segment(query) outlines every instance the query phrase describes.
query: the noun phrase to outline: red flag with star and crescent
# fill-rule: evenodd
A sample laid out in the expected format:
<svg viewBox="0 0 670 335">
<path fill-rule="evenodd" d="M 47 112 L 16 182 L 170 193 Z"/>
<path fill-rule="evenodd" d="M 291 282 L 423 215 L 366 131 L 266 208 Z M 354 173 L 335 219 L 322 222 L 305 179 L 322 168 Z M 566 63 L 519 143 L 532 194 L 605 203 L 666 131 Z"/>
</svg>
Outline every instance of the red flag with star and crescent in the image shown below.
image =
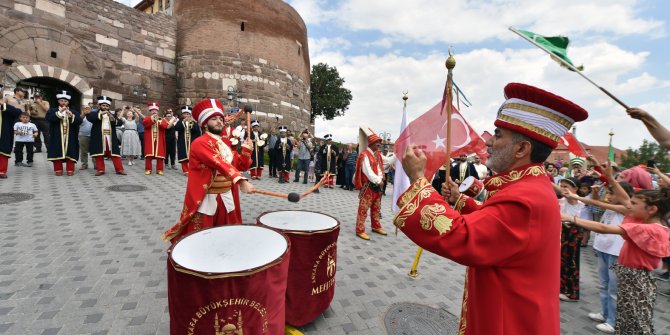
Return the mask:
<svg viewBox="0 0 670 335">
<path fill-rule="evenodd" d="M 567 131 L 561 139 L 562 143 L 568 148 L 568 151 L 579 157 L 586 157 L 587 155 L 586 153 L 578 141 L 572 133 L 568 132 Z"/>
<path fill-rule="evenodd" d="M 401 159 L 407 147 L 412 144 L 416 144 L 422 149 L 427 158 L 426 168 L 424 174 L 430 181 L 438 169 L 445 164 L 446 156 L 446 145 L 447 113 L 441 113 L 442 102 L 438 102 L 435 106 L 413 121 L 402 131 L 395 143 L 394 148 L 397 157 Z M 452 104 L 452 147 L 451 156 L 456 157 L 462 154 L 476 154 L 483 158 L 488 157 L 487 148 L 485 142 L 463 117 Z"/>
</svg>

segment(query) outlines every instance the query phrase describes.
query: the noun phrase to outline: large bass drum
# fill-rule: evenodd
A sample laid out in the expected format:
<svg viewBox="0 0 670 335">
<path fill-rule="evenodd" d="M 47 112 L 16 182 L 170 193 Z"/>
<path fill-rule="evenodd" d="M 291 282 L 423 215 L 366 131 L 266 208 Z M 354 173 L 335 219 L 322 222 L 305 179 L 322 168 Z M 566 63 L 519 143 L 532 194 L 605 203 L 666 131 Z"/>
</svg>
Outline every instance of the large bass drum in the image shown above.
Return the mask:
<svg viewBox="0 0 670 335">
<path fill-rule="evenodd" d="M 276 211 L 261 214 L 257 219 L 258 224 L 275 229 L 287 235 L 291 244 L 291 253 L 286 294 L 286 322 L 291 325 L 301 326 L 310 322 L 328 308 L 334 296 L 337 259 L 337 240 L 339 235 L 340 225 L 336 219 L 324 214 L 306 211 Z"/>
<path fill-rule="evenodd" d="M 285 295 L 289 262 L 289 241 L 286 236 L 274 230 L 258 226 L 233 225 L 210 228 L 186 236 L 173 245 L 168 251 L 167 271 L 168 277 L 168 297 L 171 334 L 215 334 L 268 334 L 272 335 L 284 333 L 285 319 Z"/>
</svg>

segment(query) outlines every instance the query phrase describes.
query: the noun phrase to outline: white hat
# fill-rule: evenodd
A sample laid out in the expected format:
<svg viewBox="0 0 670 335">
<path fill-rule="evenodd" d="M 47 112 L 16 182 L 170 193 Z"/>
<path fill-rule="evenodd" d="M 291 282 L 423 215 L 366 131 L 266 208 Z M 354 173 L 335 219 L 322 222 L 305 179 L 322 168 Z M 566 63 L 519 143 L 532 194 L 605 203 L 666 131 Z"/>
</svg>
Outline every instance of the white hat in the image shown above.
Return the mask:
<svg viewBox="0 0 670 335">
<path fill-rule="evenodd" d="M 260 126 L 260 124 L 258 120 L 253 120 L 252 122 L 251 120 L 251 125 L 252 127 L 256 126 Z"/>
<path fill-rule="evenodd" d="M 68 91 L 64 90 L 59 90 L 56 96 L 57 99 L 65 99 L 69 101 L 71 100 L 71 95 Z"/>
<path fill-rule="evenodd" d="M 112 99 L 106 96 L 100 96 L 96 99 L 98 99 L 98 104 L 107 104 L 111 106 L 112 101 L 110 100 Z"/>
<path fill-rule="evenodd" d="M 278 128 L 280 132 L 286 132 L 288 130 L 287 126 L 281 126 Z"/>
<path fill-rule="evenodd" d="M 187 113 L 192 114 L 192 108 L 189 106 L 184 106 L 181 108 L 181 112 L 183 113 Z"/>
<path fill-rule="evenodd" d="M 333 136 L 332 134 L 326 134 L 324 137 L 325 140 L 332 140 Z"/>
</svg>

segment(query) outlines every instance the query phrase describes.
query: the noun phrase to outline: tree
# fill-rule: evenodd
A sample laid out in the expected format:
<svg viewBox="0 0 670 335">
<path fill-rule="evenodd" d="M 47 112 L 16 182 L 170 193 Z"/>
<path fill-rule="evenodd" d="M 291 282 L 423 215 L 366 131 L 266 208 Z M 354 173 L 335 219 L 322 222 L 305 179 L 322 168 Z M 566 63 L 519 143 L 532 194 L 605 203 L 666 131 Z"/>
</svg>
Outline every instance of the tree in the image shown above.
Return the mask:
<svg viewBox="0 0 670 335">
<path fill-rule="evenodd" d="M 351 91 L 343 86 L 345 80 L 341 78 L 336 68 L 331 67 L 324 63 L 318 63 L 312 67 L 310 83 L 312 115 L 311 113 L 312 122 L 318 116 L 322 117 L 327 120 L 331 120 L 336 117 L 343 116 L 349 105 L 352 98 Z"/>
<path fill-rule="evenodd" d="M 669 150 L 660 146 L 658 143 L 644 140 L 640 148 L 636 149 L 628 148 L 622 158 L 621 163 L 622 167 L 630 167 L 641 164 L 645 164 L 650 160 L 654 160 L 661 171 L 666 172 L 670 169 L 670 160 L 668 157 Z"/>
</svg>

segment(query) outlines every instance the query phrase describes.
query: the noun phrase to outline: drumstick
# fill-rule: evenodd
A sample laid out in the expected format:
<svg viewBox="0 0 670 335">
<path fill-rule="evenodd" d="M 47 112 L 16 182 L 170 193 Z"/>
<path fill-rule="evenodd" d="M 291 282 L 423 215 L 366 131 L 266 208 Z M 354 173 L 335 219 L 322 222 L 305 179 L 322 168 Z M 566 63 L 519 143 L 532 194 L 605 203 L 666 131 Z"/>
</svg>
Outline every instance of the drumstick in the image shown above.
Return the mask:
<svg viewBox="0 0 670 335">
<path fill-rule="evenodd" d="M 311 188 L 307 191 L 305 192 L 301 195 L 300 196 L 301 199 L 307 196 L 312 193 L 317 189 L 320 187 L 327 181 L 330 174 L 331 173 L 327 172 L 326 173 L 318 183 L 317 183 Z"/>
<path fill-rule="evenodd" d="M 285 198 L 289 200 L 291 202 L 298 202 L 301 198 L 301 196 L 297 193 L 292 192 L 287 194 L 285 193 L 281 193 L 270 191 L 258 189 L 254 189 L 253 193 L 266 195 L 273 196 L 281 198 Z"/>
</svg>

